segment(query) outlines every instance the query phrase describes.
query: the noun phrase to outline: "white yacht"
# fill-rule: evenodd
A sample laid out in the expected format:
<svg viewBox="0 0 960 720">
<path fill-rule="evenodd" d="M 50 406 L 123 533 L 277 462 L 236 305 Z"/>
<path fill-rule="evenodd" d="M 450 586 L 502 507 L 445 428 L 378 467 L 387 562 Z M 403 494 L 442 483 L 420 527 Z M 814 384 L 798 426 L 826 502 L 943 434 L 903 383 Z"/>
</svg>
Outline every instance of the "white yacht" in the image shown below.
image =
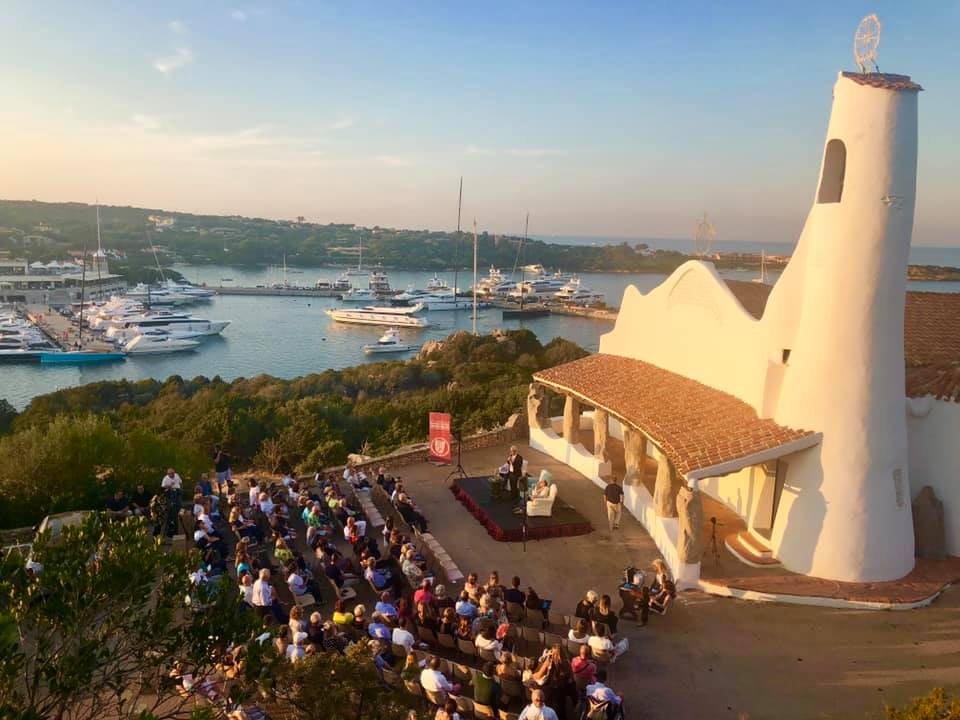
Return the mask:
<svg viewBox="0 0 960 720">
<path fill-rule="evenodd" d="M 397 328 L 391 326 L 378 340 L 376 344 L 368 344 L 363 346 L 363 351 L 367 354 L 407 352 L 419 349 L 421 346 L 402 342 Z"/>
<path fill-rule="evenodd" d="M 183 318 L 147 316 L 141 319 L 128 321 L 123 327 L 141 330 L 158 329 L 164 330 L 170 333 L 196 333 L 206 336 L 219 334 L 230 325 L 230 321 L 214 321 L 187 316 Z"/>
<path fill-rule="evenodd" d="M 368 288 L 352 287 L 349 290 L 343 293 L 341 298 L 343 302 L 354 303 L 369 303 L 377 299 L 376 293 L 372 290 Z"/>
<path fill-rule="evenodd" d="M 388 278 L 385 272 L 381 270 L 375 270 L 371 272 L 368 285 L 368 288 L 375 293 L 383 293 L 383 294 L 392 292 Z"/>
<path fill-rule="evenodd" d="M 396 326 L 416 328 L 423 328 L 429 325 L 427 320 L 413 316 L 411 312 L 412 308 L 399 308 L 368 307 L 359 309 L 339 308 L 330 309 L 325 311 L 328 316 L 337 322 L 356 324 Z M 423 308 L 415 306 L 417 310 Z"/>
<path fill-rule="evenodd" d="M 177 352 L 192 350 L 198 346 L 199 342 L 192 340 L 174 338 L 166 336 L 159 336 L 147 334 L 141 334 L 131 340 L 123 346 L 123 351 L 129 354 L 157 354 Z"/>
<path fill-rule="evenodd" d="M 476 287 L 478 294 L 488 295 L 494 293 L 496 287 L 504 283 L 505 279 L 502 273 L 498 268 L 491 266 L 486 277 L 479 280 Z"/>
<path fill-rule="evenodd" d="M 604 301 L 604 293 L 598 293 L 583 285 L 579 277 L 573 277 L 554 295 L 554 299 L 562 303 L 581 305 L 589 305 Z"/>
<path fill-rule="evenodd" d="M 447 281 L 440 279 L 435 272 L 433 277 L 426 283 L 426 290 L 429 292 L 433 292 L 450 289 L 449 288 Z"/>
<path fill-rule="evenodd" d="M 186 330 L 170 330 L 159 328 L 142 328 L 134 324 L 128 324 L 123 327 L 111 327 L 104 334 L 104 339 L 118 345 L 124 345 L 138 336 L 143 335 L 160 338 L 186 339 L 190 340 L 203 338 L 207 336 L 205 332 Z"/>
<path fill-rule="evenodd" d="M 176 294 L 181 294 L 199 301 L 207 301 L 212 299 L 214 295 L 213 291 L 187 283 L 177 283 L 171 279 L 167 279 L 164 288 L 169 292 Z"/>
</svg>

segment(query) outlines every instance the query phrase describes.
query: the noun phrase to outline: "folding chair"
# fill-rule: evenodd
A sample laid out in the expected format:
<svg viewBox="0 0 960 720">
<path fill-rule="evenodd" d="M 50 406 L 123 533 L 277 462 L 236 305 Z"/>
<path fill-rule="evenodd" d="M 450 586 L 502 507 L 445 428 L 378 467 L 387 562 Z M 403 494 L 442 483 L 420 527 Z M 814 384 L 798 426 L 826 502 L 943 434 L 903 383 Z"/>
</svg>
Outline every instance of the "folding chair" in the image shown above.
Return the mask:
<svg viewBox="0 0 960 720">
<path fill-rule="evenodd" d="M 497 720 L 497 715 L 495 710 L 490 706 L 474 702 L 474 717 L 480 720 Z"/>
<path fill-rule="evenodd" d="M 457 646 L 460 652 L 468 657 L 477 657 L 477 651 L 473 641 L 457 638 Z"/>
</svg>

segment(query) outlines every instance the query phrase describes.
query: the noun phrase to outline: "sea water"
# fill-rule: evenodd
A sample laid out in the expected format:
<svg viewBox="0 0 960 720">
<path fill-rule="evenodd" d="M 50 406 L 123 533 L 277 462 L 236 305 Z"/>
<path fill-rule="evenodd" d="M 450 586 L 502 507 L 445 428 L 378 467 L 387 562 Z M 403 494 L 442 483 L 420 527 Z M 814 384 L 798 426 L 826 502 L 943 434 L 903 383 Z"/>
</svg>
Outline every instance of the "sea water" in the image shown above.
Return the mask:
<svg viewBox="0 0 960 720">
<path fill-rule="evenodd" d="M 232 321 L 222 335 L 204 339 L 197 350 L 166 355 L 129 357 L 125 362 L 86 366 L 44 366 L 33 364 L 0 364 L 0 396 L 22 410 L 34 396 L 63 388 L 104 380 L 164 379 L 172 375 L 221 377 L 227 380 L 264 374 L 287 378 L 371 362 L 412 357 L 412 353 L 392 355 L 365 355 L 362 346 L 376 341 L 386 328 L 342 324 L 332 321 L 323 311 L 341 304 L 335 298 L 316 298 L 225 295 L 192 307 L 190 311 L 198 318 Z M 600 336 L 612 328 L 611 322 L 559 315 L 523 320 L 503 320 L 501 310 L 490 308 L 479 310 L 476 329 L 482 334 L 497 329 L 530 328 L 544 344 L 556 336 L 566 338 L 593 352 L 598 349 Z M 219 266 L 180 267 L 175 268 L 191 282 L 213 287 L 269 285 L 283 280 L 282 268 L 245 269 Z M 619 305 L 624 289 L 631 284 L 646 293 L 666 278 L 661 274 L 581 273 L 582 284 L 605 294 L 608 304 Z M 455 330 L 473 330 L 471 310 L 423 313 L 432 325 L 424 330 L 401 329 L 402 341 L 419 344 L 443 338 Z M 289 284 L 311 286 L 320 278 L 334 280 L 343 268 L 307 268 L 295 273 L 288 268 L 286 279 Z M 388 271 L 392 288 L 424 287 L 433 274 L 424 272 Z M 911 283 L 911 289 L 960 292 L 960 283 Z M 758 273 L 740 271 L 723 274 L 734 279 L 752 279 Z M 468 288 L 472 279 L 466 272 L 456 274 L 460 288 Z M 453 287 L 454 272 L 442 272 L 437 275 Z M 366 281 L 361 275 L 354 282 Z"/>
</svg>

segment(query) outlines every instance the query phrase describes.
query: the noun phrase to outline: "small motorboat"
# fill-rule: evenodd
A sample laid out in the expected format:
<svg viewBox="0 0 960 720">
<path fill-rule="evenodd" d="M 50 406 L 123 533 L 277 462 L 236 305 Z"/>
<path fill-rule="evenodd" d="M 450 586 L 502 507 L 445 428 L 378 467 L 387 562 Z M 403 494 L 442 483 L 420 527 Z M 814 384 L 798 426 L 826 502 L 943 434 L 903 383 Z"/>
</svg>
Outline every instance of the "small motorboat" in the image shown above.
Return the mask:
<svg viewBox="0 0 960 720">
<path fill-rule="evenodd" d="M 366 354 L 408 352 L 419 349 L 419 345 L 404 343 L 401 341 L 399 329 L 390 327 L 379 339 L 376 344 L 368 344 L 363 346 L 363 350 Z"/>
</svg>

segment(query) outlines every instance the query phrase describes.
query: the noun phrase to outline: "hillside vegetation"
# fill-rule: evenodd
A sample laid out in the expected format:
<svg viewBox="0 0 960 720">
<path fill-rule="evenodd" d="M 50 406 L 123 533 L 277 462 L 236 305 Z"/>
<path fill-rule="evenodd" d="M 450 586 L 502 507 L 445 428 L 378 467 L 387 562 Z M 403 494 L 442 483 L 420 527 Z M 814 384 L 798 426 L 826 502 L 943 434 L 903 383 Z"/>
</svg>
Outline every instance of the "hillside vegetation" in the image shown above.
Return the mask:
<svg viewBox="0 0 960 720">
<path fill-rule="evenodd" d="M 354 265 L 361 238 L 365 263 L 391 268 L 417 270 L 440 270 L 472 266 L 472 234 L 411 229 L 363 228 L 348 224 L 323 224 L 231 216 L 199 215 L 129 207 L 101 207 L 101 223 L 103 246 L 128 253 L 128 261 L 110 264 L 125 274 L 151 267 L 154 261 L 149 249 L 151 242 L 161 249 L 161 261 L 242 266 L 279 265 L 284 259 L 290 266 Z M 79 203 L 51 203 L 0 200 L 0 248 L 44 262 L 63 257 L 68 250 L 80 250 L 84 242 L 96 248 L 96 217 L 94 207 Z M 688 258 L 685 254 L 669 251 L 649 251 L 645 245 L 569 246 L 529 239 L 523 249 L 522 263 L 540 263 L 549 268 L 567 271 L 669 272 Z M 478 238 L 479 266 L 512 267 L 517 259 L 518 237 L 483 233 Z"/>
<path fill-rule="evenodd" d="M 344 461 L 348 452 L 364 451 L 374 456 L 427 438 L 427 414 L 431 411 L 451 412 L 454 423 L 466 433 L 495 427 L 523 407 L 532 371 L 584 356 L 586 351 L 560 337 L 543 346 L 529 330 L 517 330 L 495 337 L 456 333 L 424 357 L 406 362 L 385 362 L 283 380 L 264 375 L 228 382 L 214 378 L 98 382 L 37 397 L 21 414 L 6 414 L 7 434 L 0 436 L 0 528 L 30 525 L 51 512 L 100 506 L 117 486 L 131 491 L 138 481 L 155 490 L 166 467 L 176 467 L 189 489 L 201 473 L 210 469 L 210 450 L 219 443 L 233 456 L 236 468 L 254 467 L 273 472 L 289 469 L 304 473 Z"/>
</svg>

